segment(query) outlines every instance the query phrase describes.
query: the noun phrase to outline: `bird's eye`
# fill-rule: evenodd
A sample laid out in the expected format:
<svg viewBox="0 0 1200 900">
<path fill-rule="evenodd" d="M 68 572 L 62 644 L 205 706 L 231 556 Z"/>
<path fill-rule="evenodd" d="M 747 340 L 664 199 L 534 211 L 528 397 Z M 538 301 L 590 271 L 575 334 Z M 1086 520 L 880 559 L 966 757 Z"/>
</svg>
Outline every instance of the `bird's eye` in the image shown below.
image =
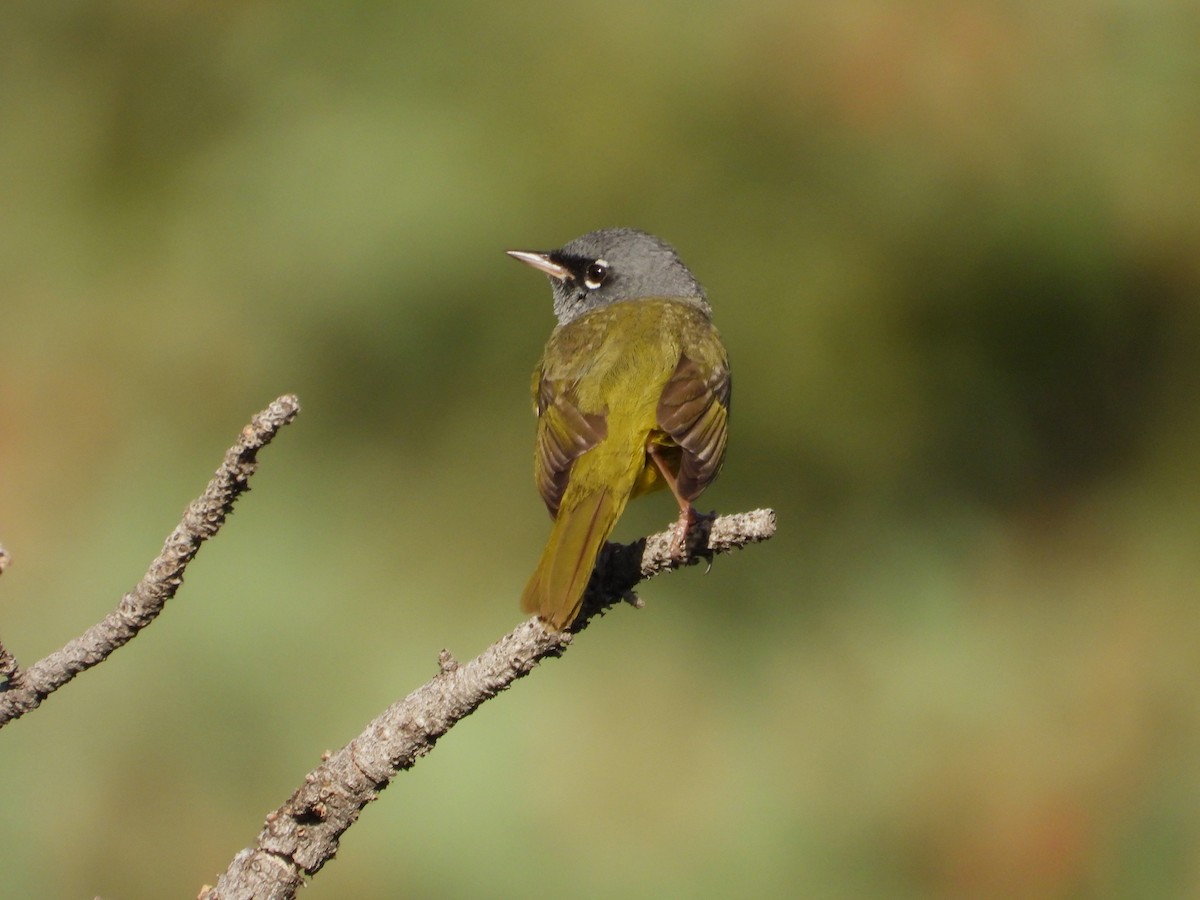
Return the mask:
<svg viewBox="0 0 1200 900">
<path fill-rule="evenodd" d="M 585 276 L 585 286 L 590 290 L 594 290 L 600 287 L 608 277 L 609 271 L 607 262 L 601 258 L 591 263 L 588 267 Z"/>
</svg>

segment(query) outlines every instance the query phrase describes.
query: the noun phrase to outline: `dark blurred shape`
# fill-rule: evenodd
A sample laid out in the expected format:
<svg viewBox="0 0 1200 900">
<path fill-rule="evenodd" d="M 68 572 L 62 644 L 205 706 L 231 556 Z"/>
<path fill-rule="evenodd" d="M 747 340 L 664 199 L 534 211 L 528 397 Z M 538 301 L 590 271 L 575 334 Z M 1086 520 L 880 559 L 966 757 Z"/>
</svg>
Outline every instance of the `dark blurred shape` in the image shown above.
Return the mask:
<svg viewBox="0 0 1200 900">
<path fill-rule="evenodd" d="M 921 361 L 922 388 L 930 411 L 928 488 L 1002 506 L 1068 496 L 1130 465 L 1154 438 L 1153 420 L 1170 386 L 1164 378 L 1169 362 L 1169 335 L 1183 309 L 1181 287 L 1160 269 L 1111 258 L 1109 248 L 1095 247 L 1097 268 L 1112 268 L 1101 274 L 1031 245 L 1001 244 L 987 248 L 948 278 L 912 276 L 916 283 L 901 326 Z"/>
</svg>

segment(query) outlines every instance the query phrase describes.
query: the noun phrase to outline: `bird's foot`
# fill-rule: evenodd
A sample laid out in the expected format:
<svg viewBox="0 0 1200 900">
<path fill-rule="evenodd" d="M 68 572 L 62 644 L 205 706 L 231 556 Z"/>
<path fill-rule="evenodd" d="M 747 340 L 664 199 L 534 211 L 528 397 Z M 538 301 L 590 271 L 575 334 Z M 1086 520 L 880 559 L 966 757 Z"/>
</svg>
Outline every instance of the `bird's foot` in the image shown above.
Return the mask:
<svg viewBox="0 0 1200 900">
<path fill-rule="evenodd" d="M 674 533 L 670 548 L 671 558 L 678 563 L 684 563 L 691 557 L 694 547 L 704 547 L 697 554 L 706 558 L 711 568 L 712 554 L 707 548 L 707 535 L 712 522 L 716 519 L 716 513 L 702 514 L 689 504 L 686 509 L 681 510 L 680 515 L 674 527 Z"/>
</svg>

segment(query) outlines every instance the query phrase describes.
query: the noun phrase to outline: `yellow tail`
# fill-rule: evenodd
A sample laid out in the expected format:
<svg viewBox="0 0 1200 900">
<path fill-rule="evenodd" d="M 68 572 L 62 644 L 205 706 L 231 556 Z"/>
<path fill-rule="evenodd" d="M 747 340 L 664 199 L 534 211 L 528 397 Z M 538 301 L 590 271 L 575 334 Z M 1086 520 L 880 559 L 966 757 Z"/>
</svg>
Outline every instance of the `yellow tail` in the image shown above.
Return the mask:
<svg viewBox="0 0 1200 900">
<path fill-rule="evenodd" d="M 569 509 L 561 508 L 541 558 L 523 593 L 522 608 L 526 613 L 536 613 L 555 630 L 563 630 L 571 624 L 579 613 L 585 591 L 601 547 L 610 534 L 628 499 L 626 491 L 615 496 L 612 488 L 603 488 L 583 497 Z"/>
</svg>

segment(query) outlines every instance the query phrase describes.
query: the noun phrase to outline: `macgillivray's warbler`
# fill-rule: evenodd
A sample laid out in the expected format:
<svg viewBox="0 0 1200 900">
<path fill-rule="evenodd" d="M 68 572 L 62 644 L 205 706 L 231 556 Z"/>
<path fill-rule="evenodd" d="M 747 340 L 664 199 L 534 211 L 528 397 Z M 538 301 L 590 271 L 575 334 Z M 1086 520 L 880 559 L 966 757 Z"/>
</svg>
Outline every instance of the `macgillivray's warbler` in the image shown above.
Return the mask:
<svg viewBox="0 0 1200 900">
<path fill-rule="evenodd" d="M 713 323 L 705 292 L 671 246 L 651 234 L 625 227 L 593 231 L 552 252 L 508 251 L 511 256 L 545 273 L 550 279 L 557 322 L 533 376 L 533 395 L 538 421 L 535 451 L 535 481 L 555 524 L 541 558 L 523 593 L 522 607 L 559 631 L 568 628 L 578 614 L 597 556 L 629 499 L 665 486 L 671 490 L 681 509 L 671 550 L 678 559 L 686 552 L 688 532 L 699 517 L 691 503 L 719 473 L 725 455 L 731 380 L 726 350 Z"/>
</svg>

